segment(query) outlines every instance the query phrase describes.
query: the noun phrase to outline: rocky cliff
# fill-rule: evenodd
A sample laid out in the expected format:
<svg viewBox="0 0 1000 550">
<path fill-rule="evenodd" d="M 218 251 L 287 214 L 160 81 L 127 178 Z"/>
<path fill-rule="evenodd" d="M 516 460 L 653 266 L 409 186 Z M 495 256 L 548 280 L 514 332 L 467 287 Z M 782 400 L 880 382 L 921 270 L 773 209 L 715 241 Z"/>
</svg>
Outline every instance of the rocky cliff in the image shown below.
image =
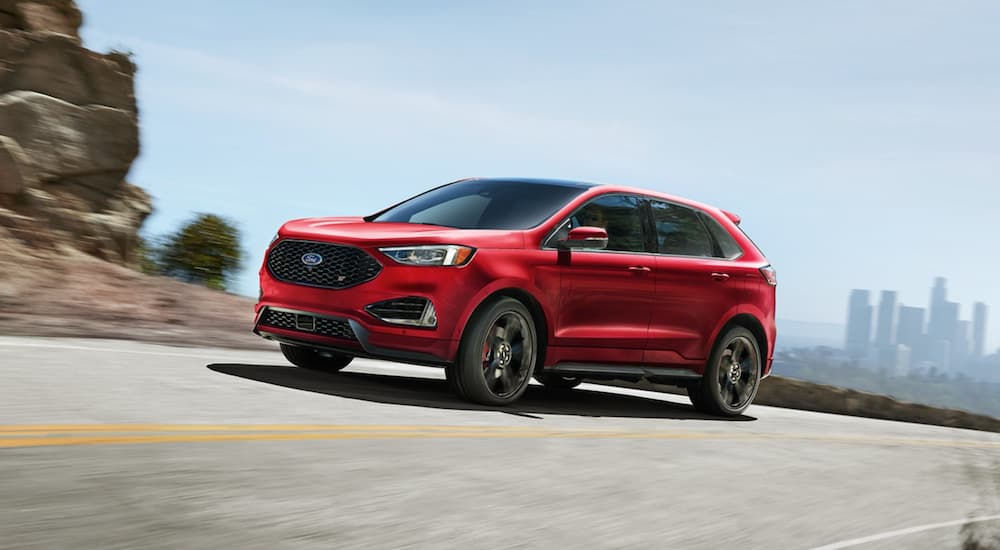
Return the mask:
<svg viewBox="0 0 1000 550">
<path fill-rule="evenodd" d="M 28 335 L 132 338 L 172 343 L 207 342 L 219 346 L 274 348 L 272 344 L 252 335 L 253 300 L 142 273 L 128 267 L 136 261 L 138 230 L 152 209 L 149 195 L 125 180 L 139 151 L 139 125 L 133 78 L 136 68 L 127 54 L 116 53 L 98 54 L 83 47 L 78 31 L 83 17 L 72 0 L 0 0 L 0 335 Z"/>
<path fill-rule="evenodd" d="M 98 54 L 83 47 L 78 31 L 83 17 L 72 0 L 0 0 L 0 239 L 34 252 L 72 248 L 108 261 L 130 265 L 134 260 L 139 227 L 152 210 L 150 196 L 124 179 L 139 151 L 138 113 L 134 91 L 135 64 L 123 53 Z"/>
</svg>

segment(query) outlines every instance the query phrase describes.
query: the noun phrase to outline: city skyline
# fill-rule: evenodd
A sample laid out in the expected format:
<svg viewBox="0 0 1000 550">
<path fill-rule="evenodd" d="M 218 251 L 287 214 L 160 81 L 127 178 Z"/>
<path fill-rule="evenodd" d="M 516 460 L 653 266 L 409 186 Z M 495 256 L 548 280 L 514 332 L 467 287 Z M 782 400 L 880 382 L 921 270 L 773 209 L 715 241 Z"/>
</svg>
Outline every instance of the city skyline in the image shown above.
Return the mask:
<svg viewBox="0 0 1000 550">
<path fill-rule="evenodd" d="M 877 307 L 871 302 L 872 292 L 867 289 L 852 289 L 849 294 L 844 350 L 849 357 L 869 365 L 902 374 L 914 368 L 935 367 L 944 372 L 962 372 L 995 351 L 987 349 L 989 332 L 987 303 L 975 301 L 968 310 L 968 317 L 963 316 L 962 303 L 948 300 L 947 278 L 938 276 L 934 278 L 930 293 L 930 299 L 926 307 L 908 304 L 898 299 L 899 293 L 894 290 L 881 290 Z"/>
</svg>

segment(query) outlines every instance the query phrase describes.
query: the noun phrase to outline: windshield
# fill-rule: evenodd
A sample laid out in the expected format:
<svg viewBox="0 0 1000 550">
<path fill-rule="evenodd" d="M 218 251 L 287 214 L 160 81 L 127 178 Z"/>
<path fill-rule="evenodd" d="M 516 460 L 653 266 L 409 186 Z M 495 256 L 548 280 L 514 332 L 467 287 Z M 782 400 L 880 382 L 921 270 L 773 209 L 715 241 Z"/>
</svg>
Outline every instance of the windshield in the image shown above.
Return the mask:
<svg viewBox="0 0 1000 550">
<path fill-rule="evenodd" d="M 419 195 L 389 209 L 369 221 L 378 222 L 398 222 L 428 224 L 467 229 L 523 230 L 534 227 L 542 223 L 575 197 L 584 191 L 586 187 L 568 184 L 483 180 L 473 180 L 450 184 Z"/>
</svg>

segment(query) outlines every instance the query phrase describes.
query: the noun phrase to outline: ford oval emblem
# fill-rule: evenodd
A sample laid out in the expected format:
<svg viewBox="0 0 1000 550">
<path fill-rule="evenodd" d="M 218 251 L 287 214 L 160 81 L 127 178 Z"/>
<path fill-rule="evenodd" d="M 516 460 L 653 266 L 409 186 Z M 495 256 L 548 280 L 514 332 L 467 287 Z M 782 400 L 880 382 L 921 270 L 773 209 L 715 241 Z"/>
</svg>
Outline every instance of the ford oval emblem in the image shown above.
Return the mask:
<svg viewBox="0 0 1000 550">
<path fill-rule="evenodd" d="M 323 262 L 323 257 L 317 253 L 311 252 L 305 254 L 301 257 L 301 261 L 308 266 L 314 266 L 318 265 Z"/>
</svg>

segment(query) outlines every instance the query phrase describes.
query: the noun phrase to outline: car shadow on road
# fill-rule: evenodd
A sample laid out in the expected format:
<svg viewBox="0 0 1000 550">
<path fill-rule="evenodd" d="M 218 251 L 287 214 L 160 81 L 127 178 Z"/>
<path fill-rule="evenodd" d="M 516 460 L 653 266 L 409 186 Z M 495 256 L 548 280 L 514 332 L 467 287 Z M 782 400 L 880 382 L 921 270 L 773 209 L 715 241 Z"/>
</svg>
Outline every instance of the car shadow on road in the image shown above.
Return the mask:
<svg viewBox="0 0 1000 550">
<path fill-rule="evenodd" d="M 757 418 L 744 415 L 734 418 L 723 418 L 702 414 L 689 405 L 631 395 L 586 389 L 552 390 L 533 384 L 515 404 L 505 407 L 490 407 L 463 401 L 448 390 L 446 380 L 405 376 L 347 372 L 332 374 L 311 371 L 295 367 L 252 364 L 219 363 L 206 365 L 209 370 L 224 374 L 298 390 L 372 402 L 443 409 L 494 411 L 537 419 L 536 414 L 549 414 L 594 417 L 653 418 L 682 420 L 753 421 Z"/>
</svg>

